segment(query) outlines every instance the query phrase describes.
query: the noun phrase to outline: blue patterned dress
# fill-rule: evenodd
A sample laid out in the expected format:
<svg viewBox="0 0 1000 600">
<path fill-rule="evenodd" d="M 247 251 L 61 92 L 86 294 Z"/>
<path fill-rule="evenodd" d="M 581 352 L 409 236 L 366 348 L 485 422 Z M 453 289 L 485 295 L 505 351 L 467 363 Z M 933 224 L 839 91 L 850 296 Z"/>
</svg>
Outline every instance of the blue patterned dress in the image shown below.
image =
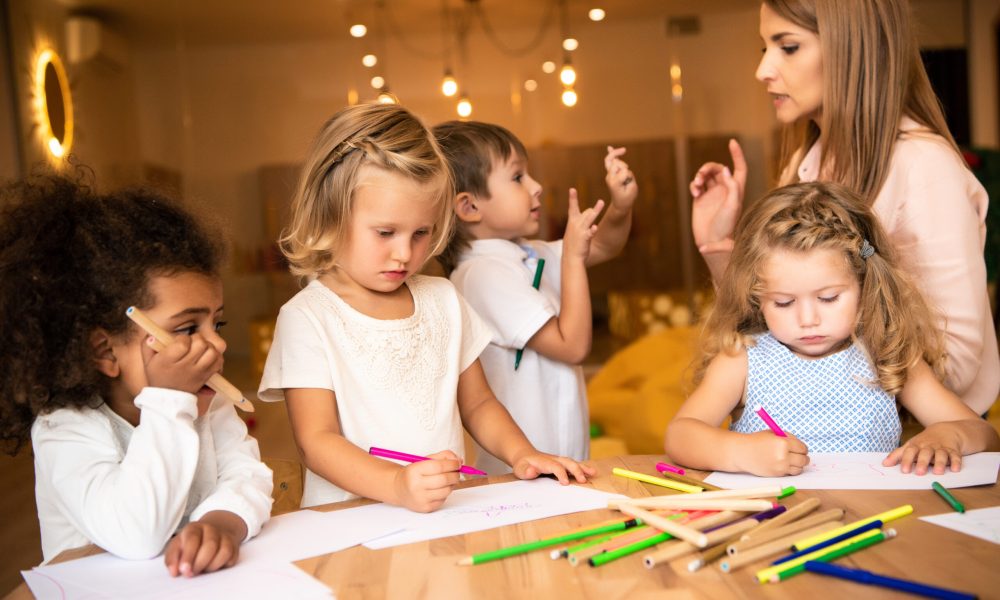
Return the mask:
<svg viewBox="0 0 1000 600">
<path fill-rule="evenodd" d="M 871 363 L 865 353 L 854 345 L 824 358 L 808 360 L 798 356 L 768 333 L 756 336 L 756 345 L 748 347 L 748 371 L 743 414 L 729 427 L 734 432 L 751 433 L 768 428 L 755 412 L 762 406 L 782 428 L 802 440 L 812 452 L 890 452 L 899 445 L 901 426 L 894 398 L 877 385 Z"/>
</svg>

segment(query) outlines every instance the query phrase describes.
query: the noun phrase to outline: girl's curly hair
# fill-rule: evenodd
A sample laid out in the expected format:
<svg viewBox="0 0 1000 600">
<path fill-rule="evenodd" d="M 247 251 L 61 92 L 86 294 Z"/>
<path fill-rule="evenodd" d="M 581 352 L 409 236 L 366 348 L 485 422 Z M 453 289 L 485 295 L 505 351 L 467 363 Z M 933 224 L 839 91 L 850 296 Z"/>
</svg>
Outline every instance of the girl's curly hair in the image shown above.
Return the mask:
<svg viewBox="0 0 1000 600">
<path fill-rule="evenodd" d="M 100 327 L 115 337 L 137 332 L 124 314 L 130 304 L 146 309 L 154 301 L 147 288 L 151 277 L 185 272 L 218 275 L 224 251 L 218 236 L 209 234 L 182 206 L 152 190 L 136 188 L 98 195 L 79 177 L 44 175 L 0 186 L 0 417 L 0 441 L 12 455 L 30 438 L 30 426 L 37 415 L 65 407 L 81 407 L 99 404 L 109 382 L 95 367 L 90 335 Z"/>
</svg>

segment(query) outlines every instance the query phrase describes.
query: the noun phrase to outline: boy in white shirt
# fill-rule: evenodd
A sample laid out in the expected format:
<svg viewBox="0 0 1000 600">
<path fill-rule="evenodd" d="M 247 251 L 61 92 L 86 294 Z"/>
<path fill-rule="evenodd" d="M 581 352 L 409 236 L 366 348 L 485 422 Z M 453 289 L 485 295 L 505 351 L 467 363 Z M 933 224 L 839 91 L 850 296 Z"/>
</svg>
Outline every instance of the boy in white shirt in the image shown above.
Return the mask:
<svg viewBox="0 0 1000 600">
<path fill-rule="evenodd" d="M 621 158 L 626 149 L 609 147 L 605 165 L 612 200 L 598 228 L 595 222 L 605 202 L 580 212 L 574 189 L 570 189 L 568 221 L 564 239 L 551 242 L 524 239 L 539 232 L 541 185 L 528 174 L 526 148 L 513 134 L 502 127 L 487 123 L 450 121 L 434 127 L 434 134 L 448 161 L 456 187 L 454 207 L 457 218 L 456 234 L 439 258 L 453 283 L 471 306 L 494 330 L 493 340 L 480 357 L 491 388 L 537 449 L 582 460 L 589 457 L 589 417 L 581 363 L 590 352 L 592 337 L 591 303 L 586 267 L 614 258 L 623 248 L 630 230 L 632 207 L 638 191 L 634 177 Z M 477 467 L 491 474 L 510 472 L 505 464 L 478 448 Z"/>
</svg>

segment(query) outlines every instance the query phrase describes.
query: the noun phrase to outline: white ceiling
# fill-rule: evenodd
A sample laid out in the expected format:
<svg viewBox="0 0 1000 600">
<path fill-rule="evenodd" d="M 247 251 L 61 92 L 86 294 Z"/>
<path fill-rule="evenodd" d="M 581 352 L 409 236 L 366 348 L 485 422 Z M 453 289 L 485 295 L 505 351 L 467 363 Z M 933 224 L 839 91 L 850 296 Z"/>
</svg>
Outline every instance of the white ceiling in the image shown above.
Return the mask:
<svg viewBox="0 0 1000 600">
<path fill-rule="evenodd" d="M 183 41 L 189 44 L 277 43 L 293 41 L 348 39 L 348 26 L 359 20 L 369 27 L 416 33 L 441 32 L 445 9 L 457 20 L 478 8 L 494 29 L 535 31 L 550 10 L 553 27 L 558 25 L 558 0 L 196 0 L 59 0 L 71 12 L 96 16 L 123 35 L 146 43 Z M 586 20 L 589 8 L 601 7 L 607 12 L 606 21 L 645 19 L 664 20 L 671 15 L 700 14 L 751 7 L 759 0 L 566 0 L 570 24 Z M 481 31 L 481 24 L 477 20 L 470 31 Z"/>
</svg>

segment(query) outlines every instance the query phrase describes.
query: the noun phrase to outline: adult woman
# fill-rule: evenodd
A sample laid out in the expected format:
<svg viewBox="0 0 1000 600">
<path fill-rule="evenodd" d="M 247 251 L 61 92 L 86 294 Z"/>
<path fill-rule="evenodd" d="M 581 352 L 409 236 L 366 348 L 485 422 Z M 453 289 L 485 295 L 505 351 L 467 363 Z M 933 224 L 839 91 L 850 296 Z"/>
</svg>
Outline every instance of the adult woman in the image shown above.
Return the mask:
<svg viewBox="0 0 1000 600">
<path fill-rule="evenodd" d="M 904 261 L 903 265 L 942 315 L 947 357 L 945 383 L 980 415 L 992 405 L 1000 388 L 1000 363 L 987 294 L 983 252 L 988 197 L 962 160 L 921 62 L 906 0 L 857 0 L 848 7 L 832 0 L 765 0 L 761 6 L 760 33 L 766 47 L 756 75 L 773 97 L 778 118 L 786 127 L 779 184 L 818 180 L 844 183 L 871 204 Z M 693 195 L 692 225 L 695 240 L 716 280 L 729 262 L 733 232 L 741 207 L 747 167 L 737 142 L 730 142 L 734 170 L 717 163 L 703 164 L 689 186 Z"/>
</svg>

